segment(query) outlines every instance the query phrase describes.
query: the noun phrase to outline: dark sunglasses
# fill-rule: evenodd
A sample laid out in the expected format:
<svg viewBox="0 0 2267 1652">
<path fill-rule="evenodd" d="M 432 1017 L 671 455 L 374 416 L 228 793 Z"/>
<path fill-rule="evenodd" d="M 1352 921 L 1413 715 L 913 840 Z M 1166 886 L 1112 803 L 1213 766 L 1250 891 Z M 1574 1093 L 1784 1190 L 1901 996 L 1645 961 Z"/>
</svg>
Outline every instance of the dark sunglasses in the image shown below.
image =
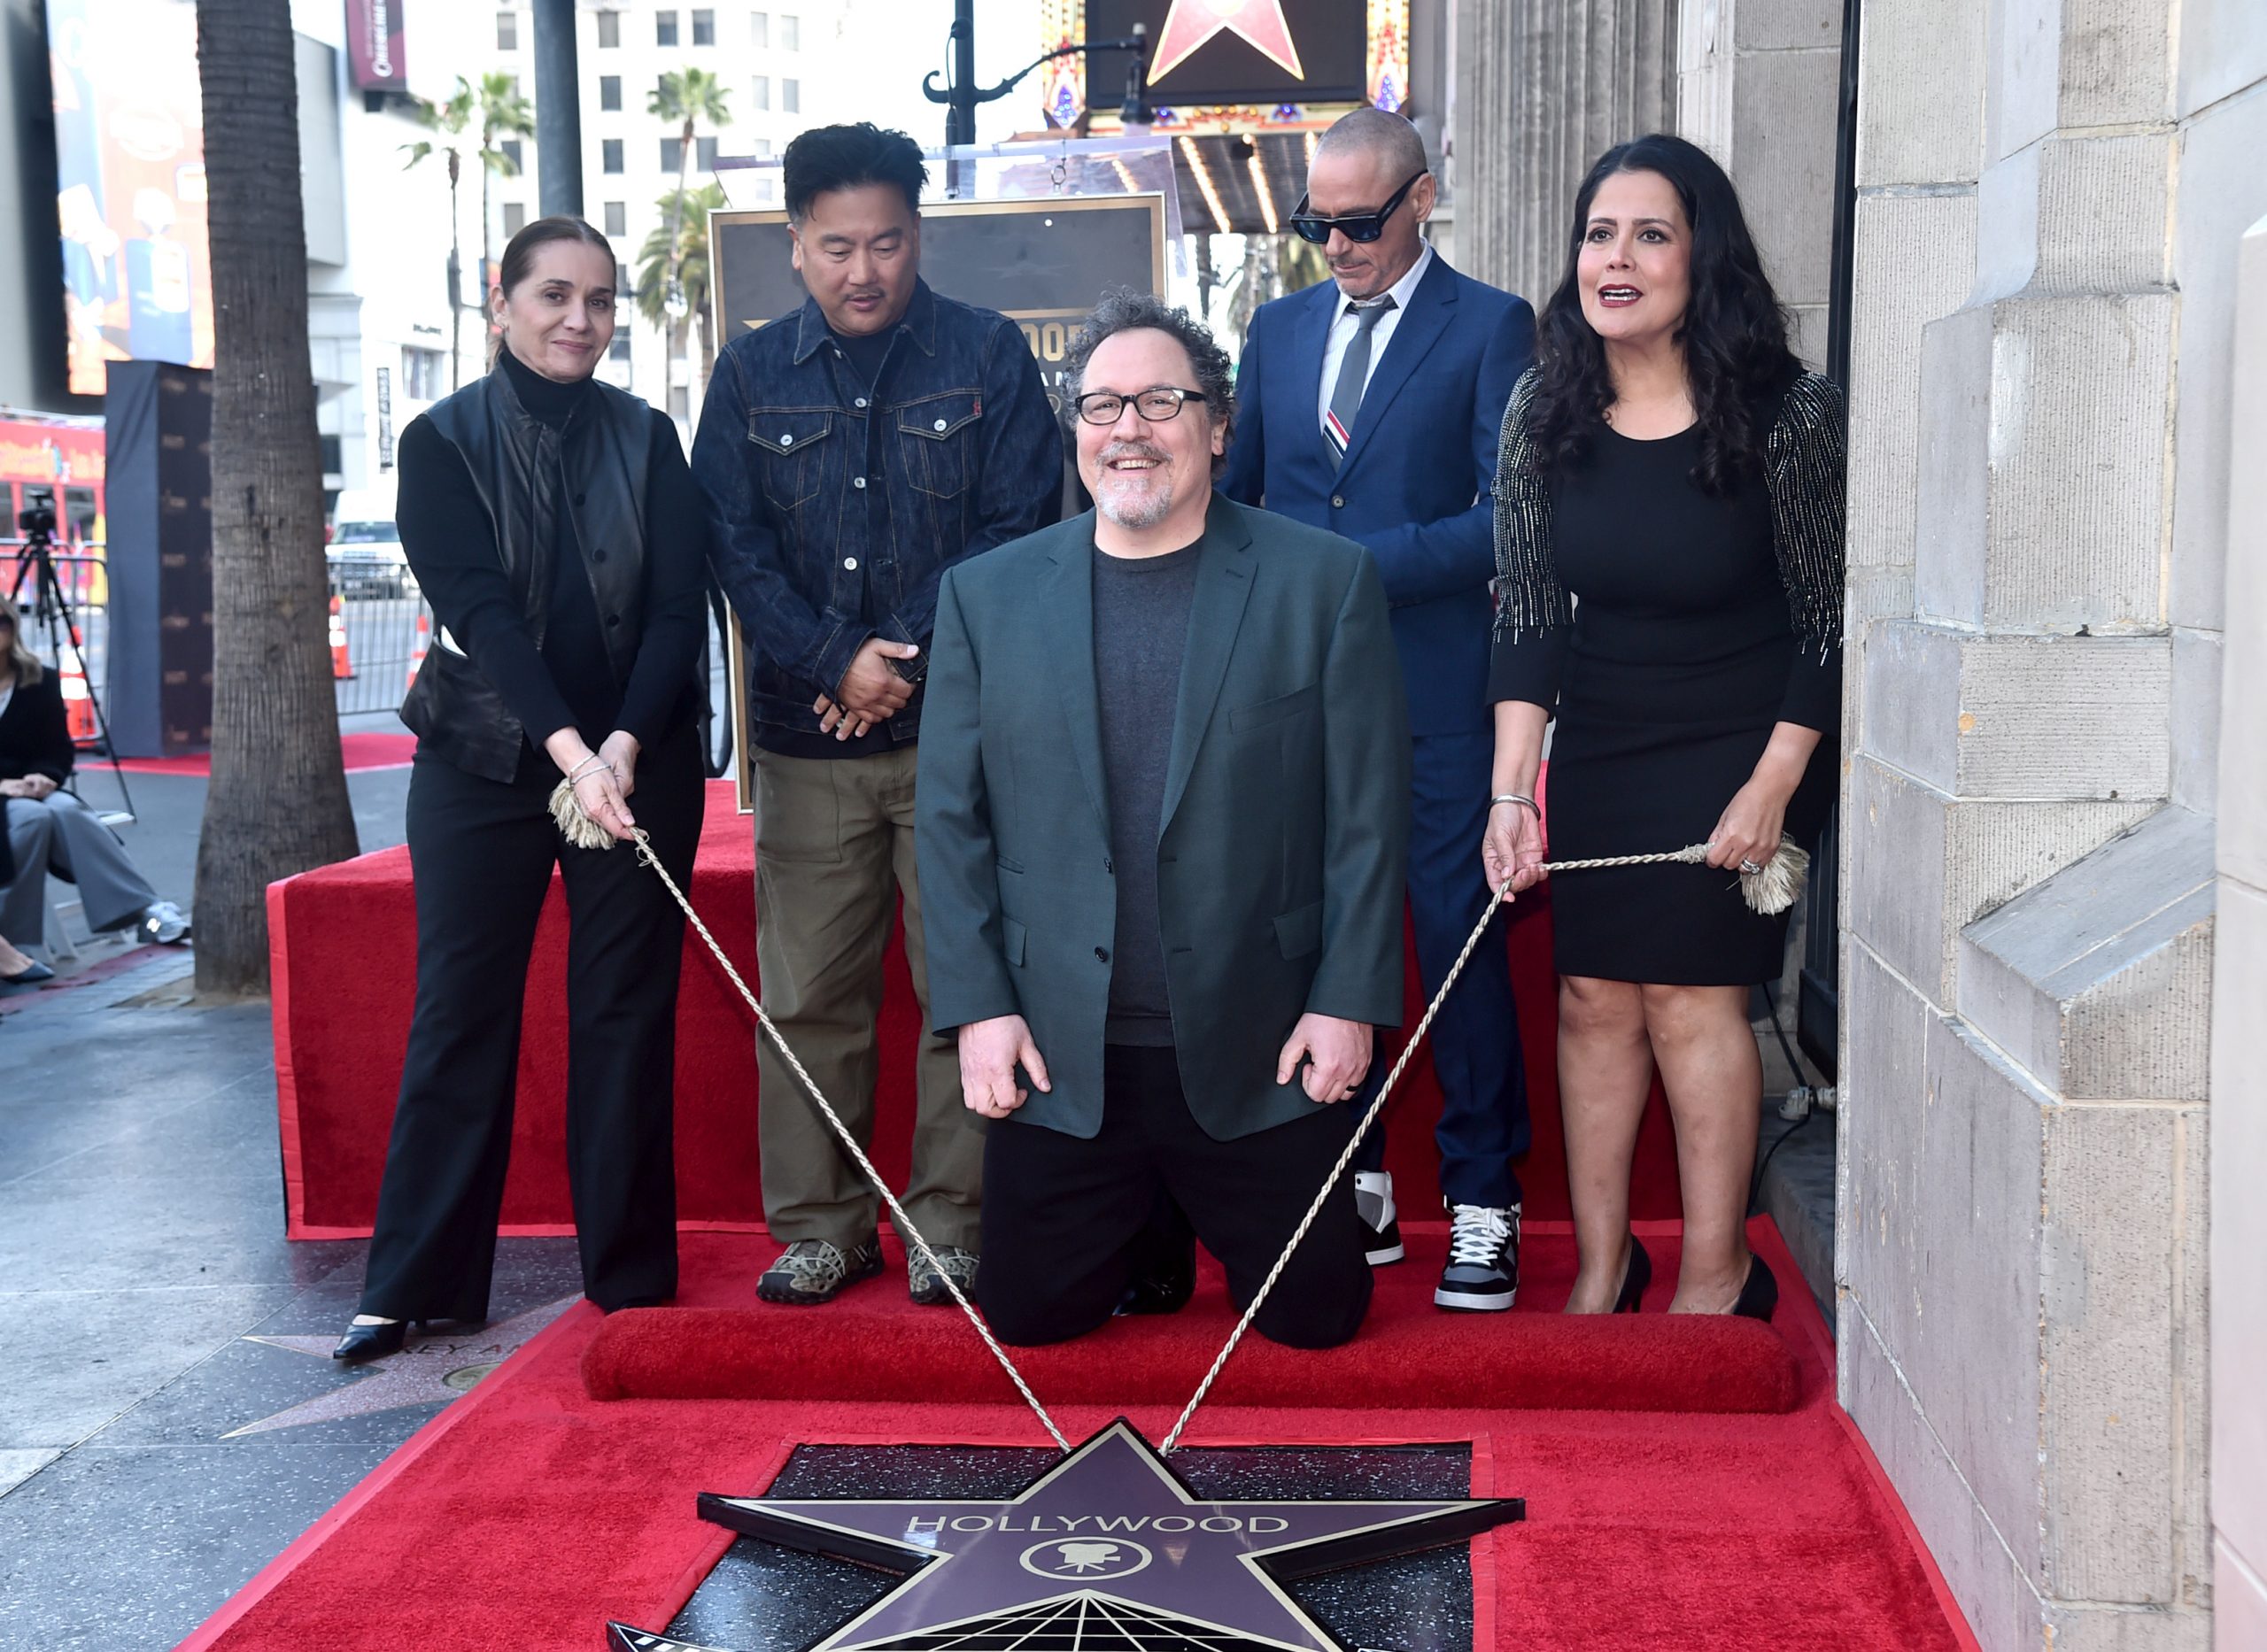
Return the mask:
<svg viewBox="0 0 2267 1652">
<path fill-rule="evenodd" d="M 1307 212 L 1308 197 L 1304 194 L 1289 221 L 1296 233 L 1307 242 L 1319 245 L 1327 243 L 1334 228 L 1342 232 L 1351 243 L 1365 243 L 1374 242 L 1382 235 L 1386 221 L 1398 207 L 1417 181 L 1427 174 L 1428 168 L 1412 175 L 1376 212 L 1327 217 Z"/>
</svg>

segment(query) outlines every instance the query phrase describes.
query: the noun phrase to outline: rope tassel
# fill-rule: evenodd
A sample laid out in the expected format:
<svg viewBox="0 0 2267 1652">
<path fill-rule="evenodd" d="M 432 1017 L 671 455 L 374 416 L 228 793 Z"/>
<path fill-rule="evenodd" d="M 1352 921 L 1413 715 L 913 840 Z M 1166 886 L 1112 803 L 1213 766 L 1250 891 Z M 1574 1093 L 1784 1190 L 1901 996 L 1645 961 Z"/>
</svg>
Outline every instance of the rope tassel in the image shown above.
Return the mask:
<svg viewBox="0 0 2267 1652">
<path fill-rule="evenodd" d="M 1739 873 L 1743 896 L 1750 908 L 1761 915 L 1773 915 L 1791 908 L 1800 892 L 1809 867 L 1810 854 L 1790 839 L 1783 838 L 1771 860 L 1759 871 Z M 1579 870 L 1667 863 L 1706 864 L 1712 846 L 1704 841 L 1671 853 L 1548 862 L 1540 869 L 1550 874 Z"/>
</svg>

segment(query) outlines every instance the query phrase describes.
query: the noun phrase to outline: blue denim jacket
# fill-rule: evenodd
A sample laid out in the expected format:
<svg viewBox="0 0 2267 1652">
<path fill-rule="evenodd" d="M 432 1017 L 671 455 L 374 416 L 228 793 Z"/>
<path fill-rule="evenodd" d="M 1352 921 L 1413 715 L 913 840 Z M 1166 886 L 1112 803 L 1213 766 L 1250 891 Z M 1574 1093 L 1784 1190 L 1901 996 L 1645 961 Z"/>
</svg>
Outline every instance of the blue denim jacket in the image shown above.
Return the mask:
<svg viewBox="0 0 2267 1652">
<path fill-rule="evenodd" d="M 919 645 L 925 668 L 940 574 L 956 562 L 1053 523 L 1060 516 L 1063 438 L 1020 328 L 1000 313 L 938 296 L 919 281 L 870 391 L 841 354 L 816 304 L 733 340 L 718 357 L 692 447 L 692 467 L 709 502 L 712 567 L 746 634 L 748 711 L 756 726 L 818 735 L 814 699 L 833 694 L 859 648 L 872 636 Z M 883 727 L 899 742 L 918 734 L 919 692 Z"/>
</svg>

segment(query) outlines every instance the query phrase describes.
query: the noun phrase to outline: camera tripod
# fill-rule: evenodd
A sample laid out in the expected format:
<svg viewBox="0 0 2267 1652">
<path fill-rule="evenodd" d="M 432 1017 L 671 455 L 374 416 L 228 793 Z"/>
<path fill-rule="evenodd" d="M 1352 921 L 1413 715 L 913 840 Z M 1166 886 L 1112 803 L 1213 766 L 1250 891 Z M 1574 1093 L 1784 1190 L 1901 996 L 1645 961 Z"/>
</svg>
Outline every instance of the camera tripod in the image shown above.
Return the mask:
<svg viewBox="0 0 2267 1652">
<path fill-rule="evenodd" d="M 16 553 L 14 575 L 9 590 L 27 636 L 35 629 L 44 633 L 44 652 L 60 681 L 66 647 L 85 671 L 84 634 L 54 563 L 53 511 L 35 508 L 23 511 L 18 519 L 25 537 Z M 104 753 L 117 781 L 127 822 L 135 818 L 130 791 L 114 745 L 103 699 L 89 678 L 86 686 Z M 28 606 L 23 598 L 27 582 L 32 589 Z"/>
</svg>

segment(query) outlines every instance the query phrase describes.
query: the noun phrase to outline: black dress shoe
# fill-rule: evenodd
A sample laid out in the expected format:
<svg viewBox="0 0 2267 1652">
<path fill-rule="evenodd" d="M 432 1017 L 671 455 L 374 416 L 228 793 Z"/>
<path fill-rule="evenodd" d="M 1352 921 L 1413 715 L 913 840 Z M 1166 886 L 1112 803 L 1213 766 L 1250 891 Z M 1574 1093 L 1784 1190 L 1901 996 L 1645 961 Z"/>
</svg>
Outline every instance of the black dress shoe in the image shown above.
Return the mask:
<svg viewBox="0 0 2267 1652">
<path fill-rule="evenodd" d="M 1730 1313 L 1768 1322 L 1772 1316 L 1779 1294 L 1775 1275 L 1760 1255 L 1751 1255 L 1751 1267 Z"/>
<path fill-rule="evenodd" d="M 1625 1265 L 1624 1280 L 1612 1312 L 1615 1314 L 1627 1313 L 1636 1314 L 1641 1311 L 1643 1297 L 1652 1280 L 1652 1270 L 1649 1254 L 1633 1234 L 1630 1238 L 1630 1252 Z"/>
<path fill-rule="evenodd" d="M 410 1322 L 398 1320 L 375 1324 L 352 1324 L 332 1352 L 331 1358 L 350 1364 L 365 1363 L 394 1355 L 404 1347 Z"/>
<path fill-rule="evenodd" d="M 1192 1297 L 1195 1281 L 1195 1240 L 1193 1228 L 1177 1205 L 1162 1194 L 1151 1217 L 1132 1247 L 1133 1264 L 1132 1279 L 1114 1311 L 1118 1315 L 1168 1315 L 1180 1311 Z"/>
<path fill-rule="evenodd" d="M 55 972 L 49 965 L 33 960 L 22 969 L 12 974 L 0 974 L 0 985 L 10 987 L 28 986 L 55 979 Z"/>
</svg>

